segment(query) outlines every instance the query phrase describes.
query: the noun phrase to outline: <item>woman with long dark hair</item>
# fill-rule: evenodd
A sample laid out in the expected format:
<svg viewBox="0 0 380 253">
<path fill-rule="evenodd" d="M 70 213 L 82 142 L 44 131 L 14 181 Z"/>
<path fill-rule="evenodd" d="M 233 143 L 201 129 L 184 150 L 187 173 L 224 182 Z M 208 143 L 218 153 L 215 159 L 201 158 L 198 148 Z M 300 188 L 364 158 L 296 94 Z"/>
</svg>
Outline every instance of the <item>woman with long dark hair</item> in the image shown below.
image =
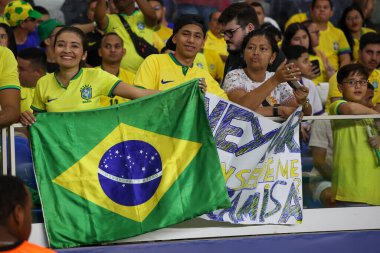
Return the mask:
<svg viewBox="0 0 380 253">
<path fill-rule="evenodd" d="M 344 33 L 351 49 L 350 57 L 352 62 L 357 62 L 358 58 L 359 42 L 361 36 L 366 33 L 371 32 L 377 32 L 372 29 L 363 27 L 364 20 L 364 16 L 361 9 L 358 5 L 352 5 L 345 9 L 339 22 L 339 26 Z"/>
</svg>

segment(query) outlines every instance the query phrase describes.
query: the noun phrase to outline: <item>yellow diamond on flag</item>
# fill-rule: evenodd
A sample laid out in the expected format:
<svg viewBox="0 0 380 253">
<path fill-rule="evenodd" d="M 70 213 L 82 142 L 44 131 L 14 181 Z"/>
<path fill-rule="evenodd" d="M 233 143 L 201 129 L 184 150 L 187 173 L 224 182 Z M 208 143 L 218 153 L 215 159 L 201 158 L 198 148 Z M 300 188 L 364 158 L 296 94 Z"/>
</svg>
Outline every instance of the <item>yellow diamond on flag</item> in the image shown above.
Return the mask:
<svg viewBox="0 0 380 253">
<path fill-rule="evenodd" d="M 110 211 L 130 219 L 141 222 L 150 214 L 160 200 L 184 171 L 197 154 L 201 147 L 201 143 L 170 137 L 120 123 L 113 131 L 81 159 L 53 180 L 53 182 L 95 204 Z"/>
</svg>

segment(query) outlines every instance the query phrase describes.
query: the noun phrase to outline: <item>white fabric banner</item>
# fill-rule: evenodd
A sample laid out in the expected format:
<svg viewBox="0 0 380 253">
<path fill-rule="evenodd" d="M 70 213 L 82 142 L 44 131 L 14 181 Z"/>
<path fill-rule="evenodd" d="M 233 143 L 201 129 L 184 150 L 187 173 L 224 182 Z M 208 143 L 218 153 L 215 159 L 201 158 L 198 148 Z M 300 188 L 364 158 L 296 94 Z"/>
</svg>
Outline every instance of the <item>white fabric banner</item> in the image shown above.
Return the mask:
<svg viewBox="0 0 380 253">
<path fill-rule="evenodd" d="M 206 108 L 210 124 L 216 143 L 231 202 L 231 209 L 217 210 L 201 217 L 208 219 L 243 224 L 293 224 L 302 222 L 302 172 L 299 137 L 299 124 L 301 112 L 301 107 L 289 117 L 287 121 L 281 124 L 272 121 L 248 109 L 231 102 L 222 99 L 207 92 L 206 97 Z"/>
</svg>

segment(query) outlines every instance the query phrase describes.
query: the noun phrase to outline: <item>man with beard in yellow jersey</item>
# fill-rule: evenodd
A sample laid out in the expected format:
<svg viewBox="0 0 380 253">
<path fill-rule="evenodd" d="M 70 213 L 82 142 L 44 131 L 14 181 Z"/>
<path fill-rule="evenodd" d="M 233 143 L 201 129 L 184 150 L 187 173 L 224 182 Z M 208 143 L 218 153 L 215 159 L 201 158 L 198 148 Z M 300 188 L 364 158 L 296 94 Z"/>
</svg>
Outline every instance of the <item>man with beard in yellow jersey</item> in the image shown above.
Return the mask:
<svg viewBox="0 0 380 253">
<path fill-rule="evenodd" d="M 0 115 L 0 127 L 8 126 L 18 121 L 20 116 L 20 86 L 17 68 L 17 62 L 12 52 L 8 48 L 4 47 L 0 47 L 0 108 L 1 106 Z"/>
<path fill-rule="evenodd" d="M 204 45 L 206 30 L 202 18 L 196 15 L 184 15 L 175 22 L 173 32 L 173 43 L 176 44 L 175 53 L 152 55 L 146 58 L 146 59 L 141 65 L 135 76 L 134 84 L 140 86 L 150 89 L 161 90 L 166 90 L 186 82 L 195 78 L 204 78 L 207 86 L 207 91 L 225 99 L 228 99 L 226 93 L 222 90 L 217 82 L 212 78 L 208 72 L 200 68 L 194 64 L 194 60 L 197 54 Z"/>
<path fill-rule="evenodd" d="M 367 33 L 362 36 L 360 40 L 359 50 L 358 55 L 358 63 L 362 64 L 366 68 L 370 75 L 369 77 L 369 81 L 374 88 L 374 96 L 372 102 L 375 106 L 375 110 L 380 111 L 380 94 L 379 90 L 380 78 L 380 70 L 377 69 L 380 63 L 380 35 L 377 33 L 371 32 L 373 33 Z M 326 106 L 326 111 L 328 111 L 331 103 L 337 100 L 342 99 L 342 94 L 338 88 L 337 78 L 337 74 L 334 74 L 329 81 L 329 91 Z"/>
<path fill-rule="evenodd" d="M 113 1 L 121 16 L 127 21 L 133 32 L 140 37 L 144 38 L 147 42 L 159 48 L 162 46 L 154 45 L 155 38 L 153 34 L 153 29 L 157 23 L 157 17 L 155 11 L 148 2 L 147 0 L 115 0 Z M 95 20 L 99 28 L 106 32 L 115 32 L 124 40 L 124 47 L 128 53 L 128 57 L 123 57 L 121 64 L 121 67 L 135 73 L 144 59 L 138 54 L 132 41 L 122 22 L 117 14 L 106 14 L 106 0 L 98 0 L 95 11 Z M 139 9 L 136 9 L 135 4 L 136 2 Z"/>
</svg>

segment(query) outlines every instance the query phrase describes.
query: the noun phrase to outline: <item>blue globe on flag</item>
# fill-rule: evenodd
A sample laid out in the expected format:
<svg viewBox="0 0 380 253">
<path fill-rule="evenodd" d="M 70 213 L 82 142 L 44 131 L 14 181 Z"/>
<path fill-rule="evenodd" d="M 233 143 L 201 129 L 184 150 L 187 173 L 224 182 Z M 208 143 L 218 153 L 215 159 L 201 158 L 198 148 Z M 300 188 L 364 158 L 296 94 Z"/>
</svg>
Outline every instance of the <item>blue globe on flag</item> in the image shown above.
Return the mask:
<svg viewBox="0 0 380 253">
<path fill-rule="evenodd" d="M 127 206 L 133 206 L 143 204 L 153 196 L 159 186 L 162 176 L 162 163 L 161 158 L 157 150 L 150 144 L 142 141 L 132 140 L 117 143 L 104 153 L 100 161 L 98 168 L 98 176 L 100 184 L 104 192 L 110 199 L 119 204 Z"/>
</svg>

